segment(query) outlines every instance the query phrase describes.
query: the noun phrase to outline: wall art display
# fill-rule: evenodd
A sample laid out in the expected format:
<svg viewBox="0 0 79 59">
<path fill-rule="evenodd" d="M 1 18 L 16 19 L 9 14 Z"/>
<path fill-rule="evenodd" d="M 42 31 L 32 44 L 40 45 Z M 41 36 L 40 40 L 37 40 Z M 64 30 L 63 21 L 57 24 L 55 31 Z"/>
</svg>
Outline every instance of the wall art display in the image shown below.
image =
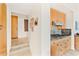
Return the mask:
<svg viewBox="0 0 79 59">
<path fill-rule="evenodd" d="M 34 18 L 33 16 L 30 20 L 30 25 L 31 31 L 34 31 Z"/>
</svg>

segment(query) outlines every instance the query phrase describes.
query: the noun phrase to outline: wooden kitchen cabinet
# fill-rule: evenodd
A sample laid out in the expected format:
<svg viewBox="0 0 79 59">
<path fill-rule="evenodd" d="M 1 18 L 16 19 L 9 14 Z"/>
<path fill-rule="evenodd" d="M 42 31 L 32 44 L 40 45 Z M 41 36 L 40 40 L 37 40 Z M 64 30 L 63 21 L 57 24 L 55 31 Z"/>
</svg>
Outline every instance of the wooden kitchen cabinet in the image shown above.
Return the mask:
<svg viewBox="0 0 79 59">
<path fill-rule="evenodd" d="M 6 35 L 6 19 L 7 21 L 6 15 L 7 17 L 6 10 L 7 12 L 6 4 L 4 3 L 0 3 L 0 55 L 1 55 L 5 54 L 6 56 L 7 51 L 6 37 L 7 39 Z"/>
<path fill-rule="evenodd" d="M 75 49 L 78 50 L 79 50 L 79 37 L 77 35 L 75 38 Z"/>
<path fill-rule="evenodd" d="M 65 27 L 66 23 L 66 17 L 65 13 L 61 12 L 60 11 L 53 8 L 50 8 L 50 27 L 52 31 L 52 25 L 53 27 L 52 22 L 56 22 L 57 23 L 62 22 L 63 24 L 62 29 L 65 29 L 66 25 Z"/>
<path fill-rule="evenodd" d="M 69 50 L 71 46 L 71 40 L 72 39 L 68 38 L 67 39 L 66 49 Z"/>
<path fill-rule="evenodd" d="M 53 42 L 53 44 L 51 46 L 51 55 L 55 56 L 56 55 L 58 54 L 58 50 L 57 52 L 59 45 L 59 43 L 57 42 Z"/>
<path fill-rule="evenodd" d="M 71 42 L 71 38 L 69 37 L 64 37 L 61 39 L 55 40 L 57 39 L 53 40 L 52 39 L 51 48 L 51 56 L 55 56 L 64 55 L 66 53 L 67 53 L 68 50 L 70 50 Z"/>
</svg>

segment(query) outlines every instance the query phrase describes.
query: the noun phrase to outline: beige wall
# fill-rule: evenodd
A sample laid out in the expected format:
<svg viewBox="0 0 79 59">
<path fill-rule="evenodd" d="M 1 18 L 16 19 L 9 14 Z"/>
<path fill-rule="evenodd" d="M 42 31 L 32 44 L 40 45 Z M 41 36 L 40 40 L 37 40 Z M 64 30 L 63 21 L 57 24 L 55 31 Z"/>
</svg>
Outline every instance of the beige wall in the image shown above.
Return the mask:
<svg viewBox="0 0 79 59">
<path fill-rule="evenodd" d="M 50 9 L 49 4 L 42 4 L 41 13 L 41 55 L 44 56 L 49 56 L 50 54 Z"/>
<path fill-rule="evenodd" d="M 8 56 L 11 48 L 11 10 L 8 4 L 7 5 L 7 54 Z"/>
<path fill-rule="evenodd" d="M 40 56 L 41 54 L 41 4 L 40 7 L 39 5 L 37 9 L 33 9 L 32 11 L 33 11 L 31 14 L 30 18 L 29 16 L 29 21 L 31 17 L 38 17 L 38 25 L 34 27 L 34 29 L 33 33 L 29 27 L 30 33 L 29 37 L 30 35 L 29 39 L 30 37 L 30 44 L 33 57 L 34 56 Z"/>
</svg>

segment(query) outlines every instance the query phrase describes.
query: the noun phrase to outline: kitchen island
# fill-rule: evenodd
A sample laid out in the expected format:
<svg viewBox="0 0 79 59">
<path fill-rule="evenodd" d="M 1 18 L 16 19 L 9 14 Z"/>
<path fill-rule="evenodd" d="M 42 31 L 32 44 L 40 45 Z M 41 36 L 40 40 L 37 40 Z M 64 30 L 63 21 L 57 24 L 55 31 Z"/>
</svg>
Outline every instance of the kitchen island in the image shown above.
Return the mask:
<svg viewBox="0 0 79 59">
<path fill-rule="evenodd" d="M 51 36 L 51 48 L 50 53 L 51 51 L 51 56 L 59 56 L 63 55 L 69 51 L 71 46 L 71 37 L 69 36 Z"/>
</svg>

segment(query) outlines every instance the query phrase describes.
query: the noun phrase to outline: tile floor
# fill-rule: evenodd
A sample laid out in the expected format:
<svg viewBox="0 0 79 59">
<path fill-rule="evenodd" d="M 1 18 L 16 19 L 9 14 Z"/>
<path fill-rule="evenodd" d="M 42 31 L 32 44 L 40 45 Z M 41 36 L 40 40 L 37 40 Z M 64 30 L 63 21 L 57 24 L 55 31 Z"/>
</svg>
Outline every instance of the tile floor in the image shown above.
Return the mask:
<svg viewBox="0 0 79 59">
<path fill-rule="evenodd" d="M 79 51 L 77 50 L 69 50 L 69 52 L 68 52 L 64 55 L 62 56 L 79 56 Z"/>
<path fill-rule="evenodd" d="M 15 50 L 18 52 L 11 53 L 10 56 L 32 56 L 31 52 L 29 48 L 25 48 L 20 50 Z"/>
<path fill-rule="evenodd" d="M 10 56 L 31 56 L 32 55 L 31 52 L 29 44 L 29 42 L 28 38 L 20 38 L 18 39 L 12 39 L 12 44 L 11 45 L 12 47 L 10 52 Z"/>
<path fill-rule="evenodd" d="M 27 37 L 25 38 L 24 38 L 12 39 L 11 44 L 11 46 L 14 46 L 24 44 L 26 43 L 29 44 L 29 41 Z"/>
</svg>

